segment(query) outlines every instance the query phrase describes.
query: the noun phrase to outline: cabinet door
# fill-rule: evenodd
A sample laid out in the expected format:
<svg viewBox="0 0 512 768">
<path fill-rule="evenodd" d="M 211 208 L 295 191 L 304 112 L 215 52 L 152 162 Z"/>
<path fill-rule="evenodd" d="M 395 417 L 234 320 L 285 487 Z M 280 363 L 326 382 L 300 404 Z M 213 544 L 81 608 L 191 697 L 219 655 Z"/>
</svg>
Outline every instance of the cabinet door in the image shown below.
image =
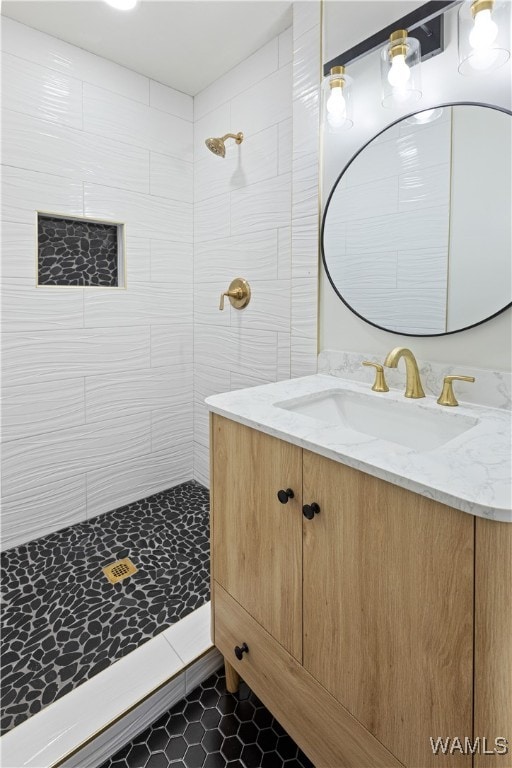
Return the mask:
<svg viewBox="0 0 512 768">
<path fill-rule="evenodd" d="M 304 503 L 317 502 L 321 511 L 310 521 L 304 520 L 304 665 L 338 700 L 408 768 L 429 768 L 433 766 L 471 766 L 471 755 L 434 756 L 429 737 L 472 737 L 473 570 L 474 518 L 343 465 L 304 451 Z"/>
<path fill-rule="evenodd" d="M 302 525 L 301 502 L 302 476 L 302 449 L 219 416 L 212 418 L 211 449 L 213 471 L 212 504 L 212 564 L 213 578 L 288 651 L 299 661 L 302 657 Z M 277 491 L 293 489 L 294 496 L 285 504 L 278 502 Z"/>
</svg>

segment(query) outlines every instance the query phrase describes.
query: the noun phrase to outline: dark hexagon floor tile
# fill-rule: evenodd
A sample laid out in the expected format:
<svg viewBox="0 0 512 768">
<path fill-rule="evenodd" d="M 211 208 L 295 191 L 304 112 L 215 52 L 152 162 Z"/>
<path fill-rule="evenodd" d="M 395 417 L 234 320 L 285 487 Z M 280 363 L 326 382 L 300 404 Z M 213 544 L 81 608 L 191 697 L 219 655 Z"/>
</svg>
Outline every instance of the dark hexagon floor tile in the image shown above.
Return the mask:
<svg viewBox="0 0 512 768">
<path fill-rule="evenodd" d="M 180 734 L 173 736 L 163 753 L 157 749 L 153 751 L 143 768 L 164 768 L 163 755 L 169 768 L 314 768 L 314 766 L 245 684 L 241 686 L 238 696 L 226 693 L 224 676 L 220 673 L 216 673 L 164 715 L 134 741 L 134 749 L 160 743 L 152 734 L 177 730 Z M 139 768 L 139 764 L 131 760 L 131 745 L 127 745 L 100 768 Z M 186 713 L 192 711 L 194 719 L 198 713 L 198 706 L 202 712 L 197 720 L 188 721 Z M 263 730 L 255 721 L 266 724 Z M 139 759 L 141 753 L 135 752 L 135 758 Z M 212 690 L 217 695 L 213 699 Z"/>
<path fill-rule="evenodd" d="M 191 481 L 4 552 L 0 558 L 3 599 L 1 622 L 3 645 L 1 661 L 2 685 L 2 708 L 1 733 L 6 732 L 104 669 L 207 601 L 209 597 L 209 501 L 207 488 Z M 130 557 L 139 571 L 119 584 L 109 584 L 101 570 L 103 566 L 123 557 Z"/>
</svg>

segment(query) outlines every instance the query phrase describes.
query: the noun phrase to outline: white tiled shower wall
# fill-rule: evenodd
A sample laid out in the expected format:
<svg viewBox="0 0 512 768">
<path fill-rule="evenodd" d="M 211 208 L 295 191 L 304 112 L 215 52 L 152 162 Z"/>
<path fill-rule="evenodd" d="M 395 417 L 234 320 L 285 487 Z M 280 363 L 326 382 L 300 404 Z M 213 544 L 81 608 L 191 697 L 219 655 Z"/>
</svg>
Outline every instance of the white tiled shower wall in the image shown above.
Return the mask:
<svg viewBox="0 0 512 768">
<path fill-rule="evenodd" d="M 85 519 L 191 478 L 193 470 L 192 441 L 192 269 L 193 99 L 110 62 L 5 18 L 2 27 L 3 66 L 2 125 L 3 196 L 2 225 L 3 390 L 2 523 L 4 546 L 10 546 Z M 127 223 L 127 289 L 35 288 L 35 209 L 116 220 Z"/>
<path fill-rule="evenodd" d="M 5 546 L 11 546 L 103 512 L 193 477 L 207 484 L 207 415 L 201 400 L 210 393 L 316 372 L 318 189 L 318 85 L 320 61 L 320 3 L 314 0 L 294 4 L 293 29 L 281 34 L 193 99 L 121 67 L 13 21 L 3 21 L 3 108 L 2 306 L 3 310 L 3 483 L 2 526 Z M 127 223 L 127 289 L 35 289 L 34 209 L 120 220 Z M 218 309 L 219 295 L 236 275 L 249 279 L 254 294 L 244 313 Z M 203 139 L 241 129 L 246 137 L 240 149 L 230 142 L 224 161 L 208 153 Z"/>
</svg>

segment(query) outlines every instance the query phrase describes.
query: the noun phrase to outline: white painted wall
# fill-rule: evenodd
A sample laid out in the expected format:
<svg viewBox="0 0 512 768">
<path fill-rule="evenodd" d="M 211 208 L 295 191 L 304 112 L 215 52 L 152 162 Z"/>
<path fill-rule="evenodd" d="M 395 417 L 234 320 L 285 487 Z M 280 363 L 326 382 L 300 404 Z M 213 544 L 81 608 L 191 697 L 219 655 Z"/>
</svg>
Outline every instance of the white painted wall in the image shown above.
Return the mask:
<svg viewBox="0 0 512 768">
<path fill-rule="evenodd" d="M 3 372 L 2 523 L 4 545 L 11 546 L 93 516 L 189 479 L 192 475 L 192 271 L 193 99 L 143 76 L 8 19 L 3 19 L 2 160 L 3 164 L 2 255 Z M 127 289 L 36 288 L 35 237 L 35 209 L 124 221 L 127 235 Z"/>
<path fill-rule="evenodd" d="M 347 309 L 335 294 L 322 270 L 320 282 L 320 348 L 370 352 L 382 357 L 394 346 L 401 344 L 411 347 L 420 359 L 459 364 L 464 368 L 463 372 L 471 372 L 471 365 L 499 370 L 509 370 L 512 363 L 511 315 L 510 310 L 485 324 L 461 333 L 437 338 L 411 338 L 382 331 L 363 322 Z M 338 136 L 324 132 L 323 190 L 325 199 L 340 172 L 355 152 L 373 136 L 404 113 L 396 109 L 386 110 L 381 107 L 379 58 L 377 52 L 350 66 L 350 73 L 354 79 L 354 128 Z M 479 101 L 511 108 L 511 63 L 489 76 L 463 77 L 457 72 L 457 12 L 455 8 L 446 14 L 445 38 L 448 46 L 443 53 L 422 65 L 423 97 L 419 105 L 426 109 L 440 103 L 456 101 Z M 410 3 L 373 2 L 360 3 L 327 2 L 324 11 L 324 25 L 326 44 L 323 57 L 325 62 L 361 39 L 362 28 L 366 28 L 368 34 L 375 31 L 375 14 L 379 14 L 380 26 L 390 23 L 408 10 Z"/>
</svg>

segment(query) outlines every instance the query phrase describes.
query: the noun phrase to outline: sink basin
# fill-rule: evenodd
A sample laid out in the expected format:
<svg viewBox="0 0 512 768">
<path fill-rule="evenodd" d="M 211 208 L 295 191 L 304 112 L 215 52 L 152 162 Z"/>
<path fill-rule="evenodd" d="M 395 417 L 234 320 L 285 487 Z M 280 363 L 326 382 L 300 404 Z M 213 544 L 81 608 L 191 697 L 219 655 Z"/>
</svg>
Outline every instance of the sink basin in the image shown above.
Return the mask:
<svg viewBox="0 0 512 768">
<path fill-rule="evenodd" d="M 449 411 L 440 407 L 439 411 L 422 406 L 415 400 L 397 402 L 383 397 L 367 395 L 351 391 L 334 390 L 281 402 L 275 403 L 276 407 L 295 412 L 329 425 L 336 424 L 347 427 L 360 433 L 391 442 L 419 451 L 426 451 L 438 448 L 472 428 L 479 422 L 478 418 Z"/>
</svg>

